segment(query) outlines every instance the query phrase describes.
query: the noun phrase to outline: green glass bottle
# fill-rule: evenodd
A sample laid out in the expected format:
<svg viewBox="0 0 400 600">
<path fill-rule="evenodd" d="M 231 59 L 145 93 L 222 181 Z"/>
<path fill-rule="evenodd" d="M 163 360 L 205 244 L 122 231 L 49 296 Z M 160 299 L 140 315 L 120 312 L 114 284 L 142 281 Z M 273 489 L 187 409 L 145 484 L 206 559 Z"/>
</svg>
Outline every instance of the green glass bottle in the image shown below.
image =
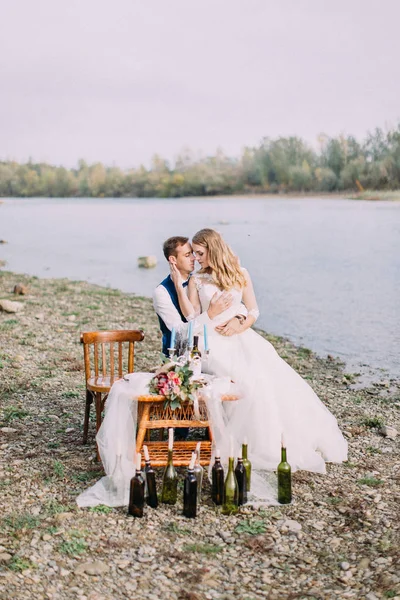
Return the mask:
<svg viewBox="0 0 400 600">
<path fill-rule="evenodd" d="M 198 336 L 194 336 L 193 341 L 193 347 L 190 353 L 190 367 L 193 372 L 193 380 L 197 380 L 201 378 L 201 369 L 202 365 L 201 358 L 201 353 L 198 347 Z"/>
<path fill-rule="evenodd" d="M 229 463 L 228 472 L 225 480 L 224 493 L 224 499 L 222 507 L 222 514 L 228 515 L 237 513 L 238 509 L 238 485 L 235 474 L 234 469 L 234 460 L 233 456 L 229 458 Z"/>
<path fill-rule="evenodd" d="M 177 492 L 178 476 L 173 464 L 173 431 L 172 427 L 169 431 L 168 461 L 164 472 L 163 479 L 161 499 L 161 502 L 172 505 L 176 503 L 177 499 Z"/>
<path fill-rule="evenodd" d="M 277 470 L 278 486 L 278 502 L 281 504 L 286 504 L 290 503 L 292 499 L 291 480 L 291 468 L 287 460 L 287 454 L 286 450 L 285 443 L 282 435 L 281 460 L 278 466 Z"/>
<path fill-rule="evenodd" d="M 242 454 L 243 464 L 246 471 L 246 478 L 247 492 L 249 492 L 251 487 L 251 472 L 252 466 L 250 461 L 248 458 L 248 449 L 247 438 L 244 438 L 244 442 L 242 445 Z"/>
</svg>

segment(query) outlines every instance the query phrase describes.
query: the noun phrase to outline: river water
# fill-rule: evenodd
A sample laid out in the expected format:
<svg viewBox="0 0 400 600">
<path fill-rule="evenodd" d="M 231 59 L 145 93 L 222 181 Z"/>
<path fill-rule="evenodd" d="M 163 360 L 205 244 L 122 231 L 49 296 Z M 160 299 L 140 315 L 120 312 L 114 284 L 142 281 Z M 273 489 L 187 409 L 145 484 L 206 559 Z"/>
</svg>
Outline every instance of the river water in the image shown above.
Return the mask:
<svg viewBox="0 0 400 600">
<path fill-rule="evenodd" d="M 400 203 L 387 201 L 375 202 L 317 198 L 228 198 L 211 199 L 4 199 L 0 207 L 0 237 L 9 243 L 0 246 L 0 259 L 7 260 L 7 270 L 45 277 L 67 277 L 74 280 L 84 280 L 149 297 L 153 289 L 168 272 L 162 253 L 162 242 L 171 235 L 191 235 L 204 226 L 218 229 L 230 244 L 252 276 L 261 314 L 257 326 L 310 348 L 322 355 L 331 354 L 344 360 L 350 370 L 362 370 L 362 365 L 385 370 L 384 376 L 400 376 L 400 327 L 399 320 L 400 286 Z M 142 255 L 157 255 L 158 266 L 150 270 L 138 269 L 137 258 Z"/>
</svg>

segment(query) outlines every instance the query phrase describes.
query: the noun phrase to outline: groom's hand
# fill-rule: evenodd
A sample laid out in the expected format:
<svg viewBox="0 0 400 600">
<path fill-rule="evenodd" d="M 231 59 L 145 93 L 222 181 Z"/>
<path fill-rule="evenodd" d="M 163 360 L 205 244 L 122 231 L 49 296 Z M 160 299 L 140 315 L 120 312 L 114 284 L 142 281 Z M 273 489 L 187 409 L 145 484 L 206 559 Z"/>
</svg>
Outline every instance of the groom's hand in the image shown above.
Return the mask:
<svg viewBox="0 0 400 600">
<path fill-rule="evenodd" d="M 221 295 L 216 291 L 211 299 L 209 307 L 207 311 L 209 317 L 212 319 L 220 314 L 232 306 L 233 300 L 232 295 L 228 292 L 224 291 Z"/>
</svg>

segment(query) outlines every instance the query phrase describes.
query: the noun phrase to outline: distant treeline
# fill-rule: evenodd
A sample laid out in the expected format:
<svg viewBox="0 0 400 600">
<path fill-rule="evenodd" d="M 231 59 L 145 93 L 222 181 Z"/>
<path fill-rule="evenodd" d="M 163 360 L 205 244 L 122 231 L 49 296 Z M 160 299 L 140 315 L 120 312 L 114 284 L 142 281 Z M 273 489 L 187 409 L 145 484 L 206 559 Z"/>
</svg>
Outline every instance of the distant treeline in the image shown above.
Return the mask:
<svg viewBox="0 0 400 600">
<path fill-rule="evenodd" d="M 143 167 L 125 170 L 97 163 L 89 165 L 83 160 L 79 161 L 77 170 L 31 162 L 22 165 L 15 162 L 0 162 L 0 196 L 33 197 L 164 197 L 207 196 L 220 194 L 298 192 L 330 192 L 342 190 L 360 190 L 364 189 L 387 190 L 400 189 L 400 123 L 396 129 L 386 132 L 378 128 L 361 143 L 352 136 L 333 138 L 321 135 L 318 139 L 319 150 L 315 151 L 298 137 L 271 139 L 265 137 L 257 148 L 245 148 L 240 158 L 231 159 L 218 150 L 215 155 L 197 159 L 189 150 L 181 154 L 172 166 L 158 155 L 154 155 L 150 170 Z"/>
</svg>

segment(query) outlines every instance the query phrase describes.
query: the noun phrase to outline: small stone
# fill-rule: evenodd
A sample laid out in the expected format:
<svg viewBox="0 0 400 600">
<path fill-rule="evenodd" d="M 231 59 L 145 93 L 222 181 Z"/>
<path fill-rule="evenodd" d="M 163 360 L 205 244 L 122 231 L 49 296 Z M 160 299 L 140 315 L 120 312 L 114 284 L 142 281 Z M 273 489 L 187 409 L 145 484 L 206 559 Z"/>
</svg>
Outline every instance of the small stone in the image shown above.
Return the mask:
<svg viewBox="0 0 400 600">
<path fill-rule="evenodd" d="M 1 553 L 0 554 L 0 562 L 8 562 L 12 559 L 12 555 L 7 552 L 3 552 Z"/>
<path fill-rule="evenodd" d="M 65 433 L 70 433 L 74 431 L 74 428 L 67 428 L 65 431 Z"/>
<path fill-rule="evenodd" d="M 57 522 L 61 522 L 70 518 L 74 516 L 74 513 L 70 512 L 62 512 L 64 513 L 59 513 L 54 516 L 54 518 Z"/>
<path fill-rule="evenodd" d="M 6 433 L 13 433 L 17 432 L 17 429 L 9 427 L 1 427 L 0 430 L 1 432 Z"/>
<path fill-rule="evenodd" d="M 311 526 L 319 531 L 321 531 L 325 528 L 326 524 L 324 521 L 318 521 L 316 522 L 311 524 Z"/>
<path fill-rule="evenodd" d="M 366 600 L 379 600 L 377 596 L 372 592 L 369 592 L 365 597 Z"/>
<path fill-rule="evenodd" d="M 76 315 L 69 315 L 68 317 L 68 321 L 72 322 L 76 320 Z"/>
<path fill-rule="evenodd" d="M 340 568 L 345 571 L 349 570 L 350 566 L 351 565 L 347 562 L 341 562 L 340 564 Z"/>
<path fill-rule="evenodd" d="M 381 435 L 390 439 L 394 439 L 397 437 L 398 433 L 398 432 L 394 427 L 383 425 L 380 430 Z"/>
<path fill-rule="evenodd" d="M 24 304 L 20 302 L 16 302 L 8 300 L 0 300 L 0 310 L 1 310 L 8 313 L 16 313 L 20 311 L 24 308 Z"/>
<path fill-rule="evenodd" d="M 154 256 L 140 256 L 142 257 L 138 257 L 138 266 L 141 268 L 152 268 L 156 267 L 157 263 L 157 258 Z"/>
<path fill-rule="evenodd" d="M 20 284 L 16 284 L 14 287 L 13 292 L 15 295 L 26 295 L 28 292 L 28 288 L 24 285 Z"/>
<path fill-rule="evenodd" d="M 358 566 L 358 567 L 360 570 L 364 570 L 367 569 L 370 563 L 370 560 L 367 558 L 362 558 L 359 563 Z"/>
<path fill-rule="evenodd" d="M 108 565 L 100 561 L 94 561 L 92 562 L 88 562 L 82 563 L 77 566 L 75 570 L 75 574 L 79 575 L 80 574 L 86 573 L 90 575 L 101 575 L 107 573 L 109 569 Z"/>
<path fill-rule="evenodd" d="M 302 529 L 302 525 L 298 522 L 294 520 L 290 519 L 284 521 L 282 525 L 282 529 L 287 529 L 292 532 L 297 532 L 301 530 Z"/>
<path fill-rule="evenodd" d="M 42 537 L 43 542 L 44 541 L 48 541 L 52 539 L 52 536 L 48 534 L 44 534 Z"/>
</svg>

